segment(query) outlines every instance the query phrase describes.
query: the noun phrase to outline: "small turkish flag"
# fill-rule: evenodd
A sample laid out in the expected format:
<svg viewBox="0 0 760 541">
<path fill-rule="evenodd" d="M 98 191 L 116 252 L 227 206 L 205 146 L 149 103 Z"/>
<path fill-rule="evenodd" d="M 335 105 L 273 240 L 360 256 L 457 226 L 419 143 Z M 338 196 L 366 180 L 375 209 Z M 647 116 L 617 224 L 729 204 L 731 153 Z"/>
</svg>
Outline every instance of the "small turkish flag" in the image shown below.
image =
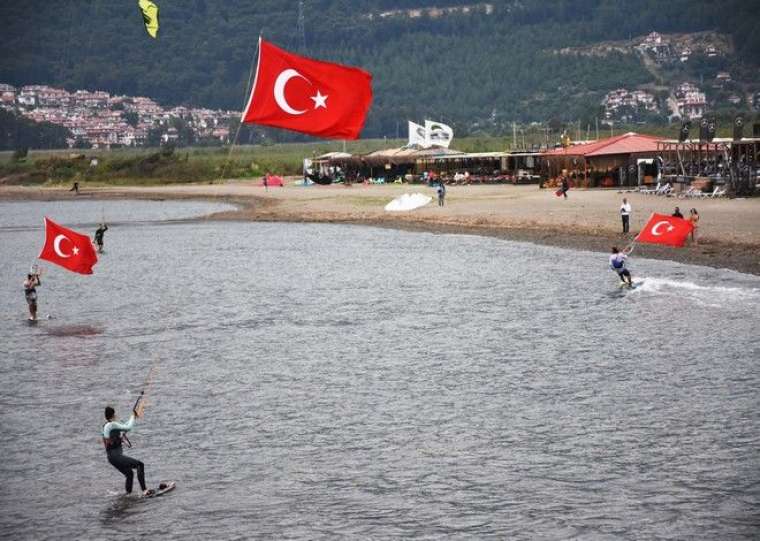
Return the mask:
<svg viewBox="0 0 760 541">
<path fill-rule="evenodd" d="M 685 243 L 686 239 L 693 229 L 693 225 L 690 221 L 676 217 L 653 213 L 648 222 L 638 235 L 635 240 L 646 243 L 661 244 L 677 247 L 682 247 Z"/>
<path fill-rule="evenodd" d="M 59 265 L 71 271 L 83 274 L 93 274 L 92 267 L 97 261 L 97 256 L 89 236 L 81 234 L 59 225 L 45 216 L 46 239 L 44 247 L 38 257 Z"/>
<path fill-rule="evenodd" d="M 257 70 L 251 95 L 242 117 L 242 122 L 259 124 L 291 130 L 325 138 L 358 139 L 372 100 L 371 74 L 361 69 L 312 59 L 287 52 L 259 38 L 259 54 Z"/>
</svg>

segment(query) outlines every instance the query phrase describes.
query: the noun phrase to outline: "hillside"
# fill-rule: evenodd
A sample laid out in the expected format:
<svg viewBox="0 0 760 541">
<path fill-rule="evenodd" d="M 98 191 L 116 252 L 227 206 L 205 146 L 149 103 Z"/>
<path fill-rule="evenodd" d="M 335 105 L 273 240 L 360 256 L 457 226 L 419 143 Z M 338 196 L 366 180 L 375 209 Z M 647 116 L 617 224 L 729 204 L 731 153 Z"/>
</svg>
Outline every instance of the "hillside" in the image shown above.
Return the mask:
<svg viewBox="0 0 760 541">
<path fill-rule="evenodd" d="M 745 94 L 759 90 L 760 34 L 754 31 L 759 18 L 752 2 L 737 0 L 672 0 L 665 5 L 653 0 L 585 0 L 550 2 L 531 0 L 480 3 L 437 0 L 304 0 L 304 36 L 298 32 L 298 2 L 231 0 L 155 0 L 161 6 L 161 29 L 157 42 L 145 36 L 135 2 L 112 2 L 105 0 L 35 0 L 23 3 L 2 3 L 0 14 L 3 33 L 0 58 L 0 82 L 16 85 L 39 84 L 148 96 L 165 105 L 179 104 L 241 110 L 259 33 L 286 48 L 322 58 L 363 66 L 374 74 L 375 101 L 363 136 L 403 135 L 405 120 L 429 117 L 451 122 L 459 133 L 508 133 L 511 121 L 592 121 L 600 115 L 600 103 L 607 92 L 615 88 L 655 88 L 729 69 Z M 653 70 L 641 56 L 611 47 L 605 54 L 586 54 L 595 44 L 629 40 L 655 30 L 662 33 L 718 32 L 730 45 L 717 60 L 694 62 L 695 67 Z M 743 98 L 734 108 L 749 108 L 752 102 Z"/>
</svg>

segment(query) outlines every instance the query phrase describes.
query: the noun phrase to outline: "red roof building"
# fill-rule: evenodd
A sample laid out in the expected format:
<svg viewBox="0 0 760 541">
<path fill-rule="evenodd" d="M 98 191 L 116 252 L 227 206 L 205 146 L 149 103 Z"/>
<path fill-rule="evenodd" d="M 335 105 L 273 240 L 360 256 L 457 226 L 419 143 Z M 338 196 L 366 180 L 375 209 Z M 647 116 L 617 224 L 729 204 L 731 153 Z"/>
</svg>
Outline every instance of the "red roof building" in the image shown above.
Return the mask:
<svg viewBox="0 0 760 541">
<path fill-rule="evenodd" d="M 658 142 L 665 140 L 662 138 L 630 132 L 586 144 L 580 144 L 554 149 L 544 153 L 547 163 L 549 177 L 567 176 L 576 186 L 590 187 L 601 186 L 611 187 L 638 184 L 638 174 L 633 174 L 638 165 L 638 160 L 654 158 L 658 155 Z"/>
</svg>

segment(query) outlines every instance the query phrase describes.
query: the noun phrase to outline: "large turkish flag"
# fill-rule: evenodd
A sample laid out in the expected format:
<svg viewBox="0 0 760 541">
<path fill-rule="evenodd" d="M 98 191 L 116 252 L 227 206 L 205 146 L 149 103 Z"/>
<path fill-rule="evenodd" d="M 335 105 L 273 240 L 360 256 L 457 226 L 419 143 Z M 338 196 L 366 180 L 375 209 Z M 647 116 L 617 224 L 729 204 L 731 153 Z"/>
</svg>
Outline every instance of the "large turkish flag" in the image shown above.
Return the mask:
<svg viewBox="0 0 760 541">
<path fill-rule="evenodd" d="M 635 240 L 646 243 L 661 244 L 678 247 L 682 247 L 693 228 L 692 223 L 687 220 L 681 218 L 653 213 L 648 222 L 637 236 Z"/>
<path fill-rule="evenodd" d="M 59 225 L 45 216 L 46 241 L 39 258 L 59 265 L 71 271 L 83 274 L 93 274 L 92 267 L 97 261 L 97 255 L 89 236 L 81 234 Z"/>
<path fill-rule="evenodd" d="M 372 100 L 371 74 L 361 69 L 312 59 L 290 53 L 260 38 L 257 72 L 250 98 L 243 114 L 242 122 L 259 124 L 281 128 L 326 138 L 355 139 L 359 136 Z"/>
</svg>

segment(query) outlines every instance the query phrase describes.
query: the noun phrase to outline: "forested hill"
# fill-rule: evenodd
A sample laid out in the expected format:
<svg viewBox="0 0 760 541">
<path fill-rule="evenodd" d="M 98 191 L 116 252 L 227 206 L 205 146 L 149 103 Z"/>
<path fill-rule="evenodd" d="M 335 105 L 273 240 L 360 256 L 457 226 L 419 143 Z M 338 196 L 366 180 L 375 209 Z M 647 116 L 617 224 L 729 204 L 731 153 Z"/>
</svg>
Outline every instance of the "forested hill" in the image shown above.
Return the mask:
<svg viewBox="0 0 760 541">
<path fill-rule="evenodd" d="M 299 2 L 276 0 L 155 0 L 162 12 L 159 39 L 154 41 L 145 34 L 136 0 L 32 0 L 24 2 L 1 2 L 0 81 L 16 85 L 41 84 L 152 97 L 164 105 L 182 104 L 241 110 L 259 33 L 281 46 L 316 57 L 361 66 L 373 73 L 375 98 L 364 136 L 395 135 L 399 122 L 403 133 L 406 119 L 434 118 L 453 123 L 460 133 L 467 131 L 503 131 L 512 120 L 586 119 L 598 116 L 601 97 L 610 89 L 656 83 L 657 76 L 634 54 L 612 53 L 603 55 L 557 54 L 561 49 L 582 47 L 604 41 L 625 40 L 651 32 L 680 33 L 713 30 L 729 36 L 733 52 L 708 69 L 729 69 L 757 82 L 760 47 L 758 4 L 755 0 L 526 0 L 477 2 L 473 0 L 309 0 L 303 2 L 305 41 L 299 31 Z M 420 8 L 443 8 L 433 13 Z"/>
</svg>

